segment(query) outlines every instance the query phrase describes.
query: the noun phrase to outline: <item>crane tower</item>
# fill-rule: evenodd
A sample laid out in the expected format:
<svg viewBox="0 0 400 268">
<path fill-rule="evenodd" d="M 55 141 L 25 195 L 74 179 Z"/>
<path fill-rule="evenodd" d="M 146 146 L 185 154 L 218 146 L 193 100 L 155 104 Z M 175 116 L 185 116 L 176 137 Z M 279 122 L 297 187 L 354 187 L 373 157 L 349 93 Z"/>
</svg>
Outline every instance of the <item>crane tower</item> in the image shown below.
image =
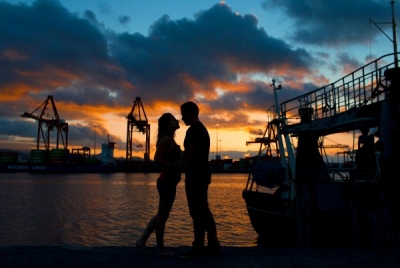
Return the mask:
<svg viewBox="0 0 400 268">
<path fill-rule="evenodd" d="M 147 163 L 149 162 L 150 146 L 150 126 L 147 119 L 140 97 L 136 97 L 135 101 L 132 108 L 131 112 L 126 116 L 127 120 L 127 135 L 126 160 L 127 164 L 132 163 L 133 139 L 133 132 L 139 132 L 145 134 L 146 138 L 145 145 L 144 161 Z"/>
<path fill-rule="evenodd" d="M 63 149 L 67 149 L 68 145 L 68 124 L 62 119 L 60 119 L 56 108 L 54 100 L 52 95 L 48 95 L 47 99 L 37 108 L 31 113 L 26 112 L 20 116 L 22 117 L 34 119 L 38 121 L 37 142 L 37 151 L 40 147 L 41 136 L 46 150 L 50 150 L 50 132 L 55 130 L 57 131 L 56 138 L 56 149 L 59 149 L 59 145 L 62 144 L 63 145 Z M 42 109 L 39 115 L 33 114 L 38 111 L 41 107 Z M 51 111 L 46 111 L 50 107 L 51 107 Z"/>
</svg>

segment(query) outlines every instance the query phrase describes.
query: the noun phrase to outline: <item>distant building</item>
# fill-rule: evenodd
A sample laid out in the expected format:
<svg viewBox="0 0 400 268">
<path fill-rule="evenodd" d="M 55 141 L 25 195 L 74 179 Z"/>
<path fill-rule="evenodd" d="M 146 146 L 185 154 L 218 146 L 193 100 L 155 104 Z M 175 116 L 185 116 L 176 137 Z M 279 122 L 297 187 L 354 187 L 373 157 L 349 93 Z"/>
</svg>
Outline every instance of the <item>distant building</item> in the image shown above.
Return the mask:
<svg viewBox="0 0 400 268">
<path fill-rule="evenodd" d="M 114 154 L 115 142 L 113 142 L 105 141 L 102 145 L 101 160 L 102 162 L 109 163 L 114 161 Z"/>
</svg>

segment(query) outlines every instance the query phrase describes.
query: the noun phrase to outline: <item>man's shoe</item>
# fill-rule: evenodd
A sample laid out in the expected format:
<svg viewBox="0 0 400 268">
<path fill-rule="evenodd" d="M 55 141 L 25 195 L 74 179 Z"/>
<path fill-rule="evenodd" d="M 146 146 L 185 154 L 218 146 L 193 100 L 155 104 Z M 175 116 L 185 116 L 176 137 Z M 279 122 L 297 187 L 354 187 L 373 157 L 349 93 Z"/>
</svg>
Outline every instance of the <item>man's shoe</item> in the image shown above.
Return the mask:
<svg viewBox="0 0 400 268">
<path fill-rule="evenodd" d="M 184 253 L 178 255 L 179 257 L 185 259 L 202 258 L 206 256 L 207 255 L 206 252 L 205 247 L 200 248 L 196 247 L 192 247 L 188 252 Z"/>
<path fill-rule="evenodd" d="M 206 247 L 206 252 L 209 254 L 219 254 L 220 252 L 220 244 L 218 240 L 217 242 L 209 243 Z"/>
</svg>

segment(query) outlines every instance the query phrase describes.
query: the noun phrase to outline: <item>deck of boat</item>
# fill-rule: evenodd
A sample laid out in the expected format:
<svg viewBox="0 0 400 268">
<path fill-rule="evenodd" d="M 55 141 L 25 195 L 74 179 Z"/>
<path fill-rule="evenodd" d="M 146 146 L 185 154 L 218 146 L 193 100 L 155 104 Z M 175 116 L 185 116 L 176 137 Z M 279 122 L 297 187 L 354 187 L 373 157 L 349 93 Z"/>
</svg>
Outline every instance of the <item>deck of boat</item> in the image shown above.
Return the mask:
<svg viewBox="0 0 400 268">
<path fill-rule="evenodd" d="M 282 129 L 282 133 L 297 135 L 306 132 L 318 133 L 322 136 L 358 129 L 360 125 L 367 126 L 371 128 L 379 125 L 381 105 L 385 97 L 384 90 L 390 83 L 387 76 L 396 65 L 392 60 L 395 54 L 387 54 L 364 66 L 337 81 L 297 97 L 293 98 L 281 103 L 281 109 L 282 113 L 287 120 L 286 126 Z M 310 109 L 310 121 L 305 124 L 300 122 L 301 112 L 307 109 Z"/>
</svg>

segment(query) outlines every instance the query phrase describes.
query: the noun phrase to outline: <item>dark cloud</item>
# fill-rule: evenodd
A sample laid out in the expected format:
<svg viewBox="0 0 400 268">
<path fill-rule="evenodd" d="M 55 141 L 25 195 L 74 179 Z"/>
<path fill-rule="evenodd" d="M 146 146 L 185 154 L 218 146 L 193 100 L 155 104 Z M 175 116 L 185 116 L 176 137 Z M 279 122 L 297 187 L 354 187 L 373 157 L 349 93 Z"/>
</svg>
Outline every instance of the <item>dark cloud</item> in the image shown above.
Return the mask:
<svg viewBox="0 0 400 268">
<path fill-rule="evenodd" d="M 98 22 L 96 16 L 94 12 L 90 10 L 85 10 L 84 15 L 85 18 L 95 24 L 99 23 Z"/>
<path fill-rule="evenodd" d="M 338 53 L 337 65 L 342 66 L 343 66 L 343 69 L 347 69 L 349 71 L 344 74 L 346 74 L 351 71 L 356 69 L 363 65 L 364 64 L 353 57 L 348 53 L 344 52 L 343 52 L 339 54 Z"/>
<path fill-rule="evenodd" d="M 257 136 L 262 136 L 264 134 L 265 130 L 263 129 L 257 128 L 259 129 L 250 129 L 249 132 L 250 133 Z"/>
<path fill-rule="evenodd" d="M 305 50 L 292 48 L 281 40 L 270 37 L 264 30 L 257 27 L 257 21 L 252 15 L 240 16 L 232 12 L 228 6 L 217 4 L 208 10 L 200 12 L 195 16 L 195 20 L 185 19 L 173 21 L 166 15 L 161 18 L 153 24 L 148 37 L 138 34 L 121 34 L 112 39 L 111 48 L 112 55 L 129 74 L 130 82 L 145 94 L 152 94 L 153 98 L 170 99 L 182 101 L 189 98 L 193 99 L 196 93 L 214 91 L 213 82 L 232 84 L 237 83 L 237 74 L 255 71 L 264 71 L 271 65 L 276 69 L 283 68 L 296 68 L 309 70 L 313 58 Z"/>
<path fill-rule="evenodd" d="M 295 41 L 307 44 L 334 46 L 342 46 L 357 43 L 361 43 L 365 44 L 370 42 L 370 33 L 375 36 L 383 34 L 373 26 L 374 30 L 370 32 L 370 18 L 375 22 L 391 22 L 391 8 L 389 0 L 378 0 L 356 1 L 341 0 L 329 1 L 301 0 L 269 0 L 262 3 L 263 8 L 269 11 L 275 8 L 279 8 L 292 20 L 294 20 L 291 38 Z M 381 28 L 390 31 L 391 26 L 382 24 Z"/>
<path fill-rule="evenodd" d="M 119 16 L 119 22 L 123 25 L 128 25 L 126 24 L 130 23 L 131 20 L 129 16 L 123 15 L 125 16 Z"/>
<path fill-rule="evenodd" d="M 258 19 L 252 15 L 237 15 L 226 4 L 218 4 L 199 12 L 192 18 L 172 20 L 166 14 L 151 25 L 148 37 L 138 33 L 115 33 L 99 24 L 93 11 L 87 10 L 81 15 L 69 12 L 58 1 L 38 0 L 31 5 L 0 3 L 0 94 L 0 112 L 7 116 L 5 124 L 11 124 L 24 110 L 32 111 L 50 94 L 61 104 L 63 117 L 70 121 L 77 120 L 91 120 L 87 116 L 100 116 L 104 113 L 115 111 L 120 114 L 123 108 L 128 113 L 135 97 L 140 96 L 155 111 L 155 103 L 164 102 L 177 105 L 188 100 L 195 100 L 211 109 L 203 114 L 204 120 L 214 125 L 212 116 L 222 111 L 228 111 L 233 116 L 224 119 L 226 125 L 242 127 L 248 125 L 249 119 L 245 112 L 264 111 L 273 101 L 269 82 L 254 80 L 242 80 L 243 76 L 259 73 L 282 76 L 291 70 L 285 79 L 291 79 L 292 89 L 283 94 L 289 94 L 303 89 L 303 76 L 313 73 L 313 58 L 305 49 L 292 47 L 282 40 L 269 36 L 263 28 L 258 27 Z M 70 133 L 70 139 L 81 144 L 91 139 L 89 127 L 75 123 Z M 0 134 L 20 134 L 17 124 L 7 132 L 0 128 Z M 219 88 L 225 92 L 219 97 L 215 88 Z M 102 12 L 108 12 L 107 3 L 102 3 L 106 7 Z M 103 111 L 98 111 L 93 107 L 102 107 Z M 122 19 L 128 23 L 128 16 Z M 254 127 L 259 122 L 253 121 Z"/>
<path fill-rule="evenodd" d="M 77 17 L 55 2 L 39 0 L 35 2 L 31 6 L 19 5 L 12 5 L 5 2 L 0 2 L 0 17 L 2 28 L 0 32 L 0 49 L 2 53 L 0 60 L 0 67 L 2 83 L 1 88 L 12 88 L 17 87 L 36 91 L 46 89 L 50 90 L 58 87 L 71 85 L 75 80 L 90 84 L 94 87 L 98 86 L 115 85 L 112 81 L 118 76 L 118 68 L 112 68 L 113 64 L 108 55 L 106 38 L 102 33 L 86 20 Z"/>
<path fill-rule="evenodd" d="M 99 10 L 101 14 L 109 14 L 111 11 L 111 7 L 109 3 L 107 2 L 101 1 L 98 5 Z"/>
<path fill-rule="evenodd" d="M 31 122 L 27 120 L 22 120 L 19 118 L 14 119 L 16 120 L 11 120 L 5 119 L 1 118 L 3 119 L 0 119 L 1 131 L 1 135 L 14 136 L 18 134 L 18 136 L 35 138 L 37 133 L 34 132 L 36 131 L 31 131 L 31 130 L 36 128 L 37 130 L 37 126 L 33 121 Z"/>
<path fill-rule="evenodd" d="M 84 100 L 93 99 L 93 92 L 114 91 L 123 103 L 127 96 L 136 91 L 150 99 L 192 99 L 197 91 L 214 91 L 213 82 L 218 81 L 229 84 L 236 83 L 237 74 L 266 69 L 266 66 L 301 68 L 308 69 L 312 59 L 305 50 L 298 49 L 294 50 L 282 41 L 268 36 L 264 30 L 257 27 L 257 19 L 251 15 L 239 16 L 232 12 L 228 6 L 219 4 L 196 15 L 195 20 L 185 19 L 173 21 L 166 16 L 162 17 L 152 25 L 150 33 L 148 37 L 138 34 L 105 34 L 103 30 L 95 27 L 96 17 L 92 11 L 85 11 L 84 19 L 75 14 L 70 13 L 56 2 L 39 0 L 30 6 L 1 3 L 4 14 L 1 18 L 6 26 L 1 30 L 3 56 L 1 62 L 4 86 L 16 87 L 15 82 L 27 91 L 52 91 L 67 92 Z M 62 100 L 71 101 L 65 93 Z"/>
</svg>

